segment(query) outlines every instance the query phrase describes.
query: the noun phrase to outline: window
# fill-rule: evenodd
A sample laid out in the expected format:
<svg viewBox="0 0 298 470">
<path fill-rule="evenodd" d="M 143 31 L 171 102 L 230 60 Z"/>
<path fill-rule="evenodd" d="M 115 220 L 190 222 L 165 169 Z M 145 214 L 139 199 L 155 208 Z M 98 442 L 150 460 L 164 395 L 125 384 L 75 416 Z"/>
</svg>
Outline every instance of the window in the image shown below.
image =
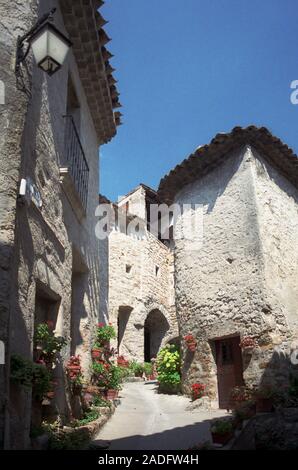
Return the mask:
<svg viewBox="0 0 298 470">
<path fill-rule="evenodd" d="M 89 169 L 84 150 L 80 138 L 81 118 L 80 105 L 76 94 L 75 89 L 70 77 L 69 76 L 68 87 L 67 102 L 65 120 L 65 144 L 64 155 L 60 171 L 61 181 L 74 210 L 78 215 L 79 221 L 85 215 L 87 206 L 88 192 Z"/>
<path fill-rule="evenodd" d="M 159 274 L 160 269 L 159 266 L 156 265 L 155 268 L 155 272 L 156 278 Z"/>
</svg>

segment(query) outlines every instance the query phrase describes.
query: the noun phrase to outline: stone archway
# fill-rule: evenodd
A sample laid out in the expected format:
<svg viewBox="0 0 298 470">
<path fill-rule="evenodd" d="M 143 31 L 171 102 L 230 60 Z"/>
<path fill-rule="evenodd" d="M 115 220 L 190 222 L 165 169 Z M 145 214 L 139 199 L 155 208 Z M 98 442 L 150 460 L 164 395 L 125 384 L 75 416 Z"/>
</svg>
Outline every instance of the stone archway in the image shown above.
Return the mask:
<svg viewBox="0 0 298 470">
<path fill-rule="evenodd" d="M 144 328 L 144 361 L 149 363 L 151 359 L 156 356 L 168 331 L 170 328 L 168 321 L 165 316 L 160 310 L 156 308 L 150 311 L 145 321 Z"/>
</svg>

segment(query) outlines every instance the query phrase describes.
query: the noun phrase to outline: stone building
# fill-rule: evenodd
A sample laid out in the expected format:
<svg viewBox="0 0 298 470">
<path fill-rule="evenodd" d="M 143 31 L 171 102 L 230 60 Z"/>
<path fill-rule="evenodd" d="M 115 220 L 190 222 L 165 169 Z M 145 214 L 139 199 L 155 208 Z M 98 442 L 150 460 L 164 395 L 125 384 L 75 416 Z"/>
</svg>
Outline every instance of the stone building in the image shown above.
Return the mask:
<svg viewBox="0 0 298 470">
<path fill-rule="evenodd" d="M 109 248 L 109 293 L 108 297 L 109 321 L 113 323 L 118 333 L 116 346 L 119 354 L 131 359 L 141 362 L 150 360 L 157 355 L 158 350 L 167 343 L 177 339 L 178 333 L 175 309 L 173 253 L 167 245 L 150 231 L 150 205 L 158 203 L 156 191 L 142 184 L 121 199 L 114 207 L 116 212 L 115 223 L 108 240 Z"/>
<path fill-rule="evenodd" d="M 106 312 L 99 310 L 101 285 L 99 273 L 101 272 L 99 243 L 95 235 L 95 210 L 98 204 L 99 180 L 98 146 L 107 142 L 115 135 L 121 116 L 116 110 L 120 105 L 110 62 L 111 55 L 105 46 L 109 39 L 103 28 L 105 21 L 99 11 L 102 0 L 33 0 L 24 2 L 2 1 L 0 7 L 0 76 L 5 85 L 5 104 L 0 110 L 0 340 L 5 344 L 6 354 L 5 365 L 0 365 L 0 443 L 7 448 L 24 448 L 28 447 L 32 407 L 31 392 L 21 391 L 10 384 L 10 355 L 16 353 L 28 358 L 32 358 L 34 329 L 38 323 L 50 320 L 55 326 L 56 333 L 67 338 L 67 343 L 56 371 L 56 410 L 63 420 L 70 412 L 69 398 L 65 390 L 65 380 L 62 369 L 63 360 L 71 354 L 81 354 L 84 370 L 87 376 L 94 327 Z M 36 66 L 30 53 L 27 59 L 29 73 L 27 78 L 25 69 L 23 80 L 27 93 L 17 88 L 14 70 L 17 36 L 26 33 L 39 18 L 53 7 L 57 9 L 55 15 L 55 26 L 72 41 L 72 45 L 62 69 L 50 77 Z M 22 178 L 35 194 L 30 200 L 18 195 Z"/>
<path fill-rule="evenodd" d="M 291 150 L 266 129 L 253 127 L 244 128 L 235 127 L 230 134 L 219 134 L 207 145 L 200 147 L 191 155 L 161 180 L 158 193 L 160 199 L 168 203 L 197 205 L 195 210 L 203 210 L 203 240 L 175 239 L 174 255 L 175 275 L 175 292 L 177 315 L 181 337 L 191 333 L 196 339 L 198 345 L 194 354 L 189 351 L 182 339 L 184 390 L 189 393 L 191 384 L 198 382 L 206 384 L 208 393 L 215 403 L 224 408 L 228 405 L 230 389 L 236 385 L 272 385 L 279 387 L 288 383 L 290 373 L 297 369 L 298 321 L 298 253 L 297 246 L 298 224 L 298 160 Z M 254 340 L 256 346 L 251 350 L 240 348 L 240 340 L 248 337 Z M 178 225 L 189 216 L 189 209 L 180 214 L 177 220 Z"/>
</svg>

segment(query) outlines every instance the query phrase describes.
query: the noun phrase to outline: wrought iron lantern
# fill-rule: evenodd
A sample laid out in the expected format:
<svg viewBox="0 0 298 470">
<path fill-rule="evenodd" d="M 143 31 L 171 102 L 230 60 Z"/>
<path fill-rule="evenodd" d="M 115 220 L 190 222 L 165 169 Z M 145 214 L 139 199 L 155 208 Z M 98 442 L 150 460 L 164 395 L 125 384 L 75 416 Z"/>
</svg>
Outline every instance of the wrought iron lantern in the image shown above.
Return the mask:
<svg viewBox="0 0 298 470">
<path fill-rule="evenodd" d="M 23 64 L 31 48 L 38 67 L 51 76 L 60 69 L 64 62 L 68 52 L 72 44 L 70 40 L 53 25 L 53 15 L 57 9 L 54 8 L 40 19 L 24 36 L 18 38 L 16 61 L 16 74 L 18 78 L 21 74 L 21 64 Z M 24 50 L 25 43 L 27 43 L 27 48 Z"/>
</svg>

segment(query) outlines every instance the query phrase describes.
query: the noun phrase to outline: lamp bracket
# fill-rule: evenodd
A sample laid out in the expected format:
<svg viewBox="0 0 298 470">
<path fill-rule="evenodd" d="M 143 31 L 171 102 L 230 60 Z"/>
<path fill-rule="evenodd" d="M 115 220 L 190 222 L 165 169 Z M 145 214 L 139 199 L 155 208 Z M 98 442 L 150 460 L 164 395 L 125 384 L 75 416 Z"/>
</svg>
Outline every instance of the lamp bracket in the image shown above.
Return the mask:
<svg viewBox="0 0 298 470">
<path fill-rule="evenodd" d="M 49 12 L 43 15 L 27 33 L 22 36 L 19 36 L 17 40 L 17 46 L 15 68 L 15 74 L 17 78 L 17 85 L 20 90 L 25 92 L 30 97 L 30 93 L 25 86 L 23 74 L 21 70 L 21 66 L 25 61 L 30 49 L 30 45 L 29 43 L 24 51 L 25 42 L 32 37 L 41 26 L 47 21 L 53 21 L 53 16 L 56 11 L 56 8 L 52 8 Z"/>
</svg>

